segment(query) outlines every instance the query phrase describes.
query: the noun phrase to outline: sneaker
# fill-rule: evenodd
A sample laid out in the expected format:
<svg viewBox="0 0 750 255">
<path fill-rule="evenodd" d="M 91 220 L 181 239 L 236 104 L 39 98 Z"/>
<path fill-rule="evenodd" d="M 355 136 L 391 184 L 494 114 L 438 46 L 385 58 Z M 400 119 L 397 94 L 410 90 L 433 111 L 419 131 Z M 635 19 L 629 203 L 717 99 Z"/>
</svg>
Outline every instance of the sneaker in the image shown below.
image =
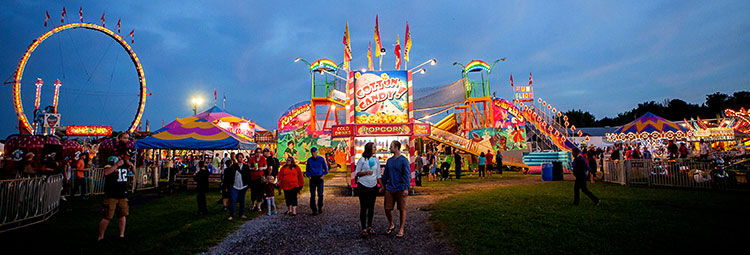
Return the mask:
<svg viewBox="0 0 750 255">
<path fill-rule="evenodd" d="M 269 210 L 267 213 L 268 216 L 271 216 L 272 214 L 271 210 L 270 212 Z"/>
<path fill-rule="evenodd" d="M 277 210 L 275 208 L 273 211 L 274 216 L 275 215 L 277 214 Z"/>
</svg>

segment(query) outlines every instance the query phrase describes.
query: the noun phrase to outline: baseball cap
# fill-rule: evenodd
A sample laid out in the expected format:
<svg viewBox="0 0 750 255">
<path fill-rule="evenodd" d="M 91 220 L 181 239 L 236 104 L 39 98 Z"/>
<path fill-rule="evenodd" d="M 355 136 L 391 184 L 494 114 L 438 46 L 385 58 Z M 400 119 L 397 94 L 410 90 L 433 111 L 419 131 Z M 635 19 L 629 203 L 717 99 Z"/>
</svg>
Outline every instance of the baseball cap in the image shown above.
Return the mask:
<svg viewBox="0 0 750 255">
<path fill-rule="evenodd" d="M 312 146 L 311 151 L 318 151 L 317 147 L 313 147 Z"/>
<path fill-rule="evenodd" d="M 265 152 L 269 152 L 271 151 L 267 148 L 264 148 L 263 150 L 264 154 Z"/>
</svg>

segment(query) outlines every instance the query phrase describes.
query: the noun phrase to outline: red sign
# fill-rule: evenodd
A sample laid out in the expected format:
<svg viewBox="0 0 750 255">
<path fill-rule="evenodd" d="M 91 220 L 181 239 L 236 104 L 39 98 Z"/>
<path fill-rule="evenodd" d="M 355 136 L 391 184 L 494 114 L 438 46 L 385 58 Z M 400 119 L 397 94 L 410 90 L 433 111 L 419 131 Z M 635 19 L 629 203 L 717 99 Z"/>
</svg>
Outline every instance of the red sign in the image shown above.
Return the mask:
<svg viewBox="0 0 750 255">
<path fill-rule="evenodd" d="M 417 136 L 429 136 L 430 134 L 430 130 L 431 126 L 430 124 L 422 123 L 415 123 L 414 126 L 414 135 Z"/>
<path fill-rule="evenodd" d="M 66 134 L 69 136 L 108 136 L 112 134 L 112 126 L 71 126 L 66 126 Z"/>
<path fill-rule="evenodd" d="M 364 125 L 356 127 L 356 135 L 359 136 L 388 135 L 410 135 L 412 134 L 410 125 L 406 124 L 385 124 L 381 125 Z"/>
<path fill-rule="evenodd" d="M 338 126 L 333 126 L 332 129 L 332 137 L 336 138 L 339 137 L 351 137 L 354 133 L 354 126 L 352 125 L 342 125 Z"/>
</svg>

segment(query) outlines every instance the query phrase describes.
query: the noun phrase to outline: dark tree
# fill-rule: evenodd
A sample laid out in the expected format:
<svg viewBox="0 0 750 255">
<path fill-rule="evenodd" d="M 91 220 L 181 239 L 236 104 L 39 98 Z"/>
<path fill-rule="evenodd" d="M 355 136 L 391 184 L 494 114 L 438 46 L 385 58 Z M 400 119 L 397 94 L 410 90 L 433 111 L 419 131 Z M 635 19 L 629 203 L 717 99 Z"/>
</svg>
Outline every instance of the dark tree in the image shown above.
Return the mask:
<svg viewBox="0 0 750 255">
<path fill-rule="evenodd" d="M 595 126 L 595 116 L 587 111 L 585 112 L 579 109 L 577 110 L 570 110 L 562 114 L 568 116 L 568 121 L 571 125 L 575 125 L 577 127 L 591 127 Z"/>
</svg>

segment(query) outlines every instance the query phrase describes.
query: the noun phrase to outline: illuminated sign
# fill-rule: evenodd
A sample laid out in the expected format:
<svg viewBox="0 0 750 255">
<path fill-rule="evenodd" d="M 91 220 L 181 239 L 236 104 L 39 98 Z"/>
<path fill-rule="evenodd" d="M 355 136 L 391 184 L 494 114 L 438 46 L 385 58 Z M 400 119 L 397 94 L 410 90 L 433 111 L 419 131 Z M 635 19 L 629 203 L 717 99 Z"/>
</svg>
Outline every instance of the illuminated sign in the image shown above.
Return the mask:
<svg viewBox="0 0 750 255">
<path fill-rule="evenodd" d="M 514 94 L 515 94 L 514 100 L 518 102 L 521 102 L 534 101 L 533 88 L 532 86 L 516 86 L 514 90 Z"/>
<path fill-rule="evenodd" d="M 414 123 L 414 135 L 417 136 L 425 136 L 430 135 L 431 124 Z"/>
<path fill-rule="evenodd" d="M 279 132 L 285 132 L 297 129 L 302 127 L 310 121 L 310 117 L 311 106 L 308 100 L 294 105 L 287 110 L 282 116 L 279 120 L 278 126 Z"/>
<path fill-rule="evenodd" d="M 352 125 L 339 125 L 341 126 L 336 126 L 332 127 L 332 137 L 336 138 L 337 137 L 349 137 L 353 135 L 354 131 L 354 126 Z"/>
<path fill-rule="evenodd" d="M 409 121 L 409 103 L 408 95 L 409 87 L 408 75 L 407 71 L 370 71 L 366 72 L 354 72 L 354 97 L 355 123 L 361 124 L 374 123 L 405 123 Z"/>
<path fill-rule="evenodd" d="M 108 136 L 112 134 L 112 126 L 75 126 L 71 125 L 66 127 L 66 134 L 69 136 Z"/>
<path fill-rule="evenodd" d="M 218 127 L 227 131 L 231 133 L 245 136 L 249 137 L 253 137 L 254 135 L 255 124 L 247 121 L 235 122 L 224 122 L 219 120 L 215 123 Z"/>
</svg>

